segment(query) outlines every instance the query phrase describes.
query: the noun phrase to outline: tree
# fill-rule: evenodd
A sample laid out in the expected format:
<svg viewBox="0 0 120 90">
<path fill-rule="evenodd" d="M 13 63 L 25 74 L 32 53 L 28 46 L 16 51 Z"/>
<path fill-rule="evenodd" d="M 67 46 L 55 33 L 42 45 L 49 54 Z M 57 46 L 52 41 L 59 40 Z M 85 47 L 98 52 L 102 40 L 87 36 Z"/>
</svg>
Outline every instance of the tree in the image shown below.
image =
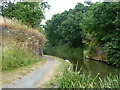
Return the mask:
<svg viewBox="0 0 120 90">
<path fill-rule="evenodd" d="M 42 3 L 36 2 L 17 2 L 16 4 L 14 3 L 9 2 L 7 6 L 3 8 L 5 9 L 2 10 L 2 16 L 12 18 L 17 18 L 17 19 L 22 21 L 24 24 L 31 25 L 33 27 L 40 26 L 40 24 L 42 20 L 43 19 L 45 18 L 44 13 L 45 9 L 50 7 L 47 2 L 40 2 Z"/>
<path fill-rule="evenodd" d="M 97 3 L 93 4 L 90 11 L 89 10 L 87 14 L 84 18 L 84 23 L 83 25 L 84 29 L 90 32 L 95 32 L 96 34 L 96 36 L 100 43 L 103 44 L 111 40 L 109 37 L 111 37 L 109 36 L 113 34 L 110 34 L 114 31 L 112 30 L 115 30 L 116 26 L 114 22 L 116 18 L 117 14 L 116 8 L 117 4 L 113 3 L 105 2 L 107 3 Z"/>
<path fill-rule="evenodd" d="M 57 14 L 52 17 L 52 20 L 49 20 L 47 21 L 45 27 L 44 25 L 45 31 L 45 33 L 48 39 L 50 44 L 53 46 L 60 44 L 57 42 L 60 42 L 62 40 L 63 43 L 63 36 L 61 36 L 61 30 L 60 29 L 62 21 L 66 19 L 65 13 L 66 15 L 67 13 L 67 11 L 65 11 L 65 12 L 61 14 Z"/>
<path fill-rule="evenodd" d="M 78 47 L 82 45 L 83 45 L 82 42 L 81 32 L 82 30 L 80 24 L 82 21 L 83 15 L 87 12 L 88 8 L 88 6 L 84 6 L 83 4 L 79 3 L 75 6 L 75 9 L 71 9 L 68 11 L 64 11 L 63 13 L 54 15 L 51 20 L 47 21 L 46 25 L 45 26 L 45 32 L 49 40 L 49 41 L 52 45 L 65 44 L 66 44 L 72 47 Z"/>
<path fill-rule="evenodd" d="M 104 2 L 102 3 L 95 3 L 91 6 L 90 11 L 88 11 L 86 15 L 85 14 L 83 21 L 85 21 L 81 24 L 83 24 L 83 27 L 86 33 L 87 32 L 94 33 L 95 36 L 101 47 L 105 48 L 105 49 L 107 56 L 107 63 L 115 65 L 120 65 L 120 50 L 119 52 L 120 48 L 120 37 L 119 35 L 120 31 L 120 27 L 118 23 L 120 23 L 120 2 Z"/>
</svg>

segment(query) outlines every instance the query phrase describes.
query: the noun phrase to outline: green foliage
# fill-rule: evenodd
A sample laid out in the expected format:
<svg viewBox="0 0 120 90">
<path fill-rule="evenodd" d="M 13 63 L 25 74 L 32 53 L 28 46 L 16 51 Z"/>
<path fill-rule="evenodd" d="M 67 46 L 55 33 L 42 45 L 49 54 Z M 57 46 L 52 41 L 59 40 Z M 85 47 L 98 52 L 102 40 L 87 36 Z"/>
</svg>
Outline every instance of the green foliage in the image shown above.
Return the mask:
<svg viewBox="0 0 120 90">
<path fill-rule="evenodd" d="M 93 3 L 86 1 L 85 3 L 88 5 L 84 5 L 80 3 L 77 4 L 74 9 L 70 9 L 69 11 L 64 11 L 63 13 L 54 15 L 50 21 L 49 19 L 46 23 L 45 28 L 45 33 L 49 41 L 49 44 L 52 46 L 50 47 L 55 49 L 56 46 L 65 45 L 67 45 L 72 48 L 77 48 L 83 46 L 85 43 L 86 45 L 84 46 L 88 47 L 89 51 L 89 53 L 94 56 L 97 51 L 96 52 L 98 46 L 103 47 L 98 51 L 102 51 L 104 53 L 100 55 L 99 55 L 101 59 L 101 57 L 107 58 L 107 63 L 110 64 L 118 66 L 120 66 L 120 34 L 119 36 L 120 30 L 120 2 L 106 2 L 98 3 L 100 2 Z M 53 50 L 49 50 L 54 52 L 56 52 Z M 60 55 L 64 57 L 66 56 L 64 55 Z M 65 52 L 64 49 L 63 52 Z M 89 33 L 90 35 L 87 34 Z"/>
<path fill-rule="evenodd" d="M 9 4 L 5 6 L 7 7 L 3 6 L 2 15 L 3 16 L 11 18 L 17 18 L 17 19 L 22 21 L 24 24 L 31 25 L 33 27 L 40 26 L 40 24 L 42 20 L 43 19 L 45 18 L 44 13 L 45 9 L 50 7 L 47 2 L 39 2 L 41 3 L 37 2 L 18 2 L 15 4 L 10 2 L 6 4 Z"/>
<path fill-rule="evenodd" d="M 111 40 L 111 37 L 114 32 L 116 32 L 116 23 L 115 23 L 118 11 L 119 11 L 118 7 L 118 3 L 114 3 L 104 2 L 102 3 L 94 3 L 90 9 L 90 11 L 88 11 L 84 18 L 84 21 L 83 26 L 85 30 L 89 32 L 93 32 L 95 33 L 97 38 L 99 41 L 99 43 L 103 44 Z"/>
<path fill-rule="evenodd" d="M 62 18 L 65 18 L 64 15 L 59 16 L 61 15 L 59 14 L 55 14 L 57 15 L 54 15 L 52 20 L 48 20 L 46 23 L 45 27 L 44 25 L 45 31 L 45 33 L 50 43 L 50 44 L 54 46 L 54 45 L 58 45 L 57 41 L 58 43 L 62 37 L 63 36 L 60 36 L 59 32 L 61 32 L 57 30 L 58 26 L 61 24 L 62 20 Z"/>
<path fill-rule="evenodd" d="M 66 45 L 62 46 L 50 47 L 52 46 L 46 45 L 44 49 L 44 54 L 52 55 L 55 56 L 60 57 L 64 59 L 73 60 L 77 60 L 75 61 L 79 60 L 82 60 L 83 56 L 83 47 L 76 48 L 72 48 Z"/>
<path fill-rule="evenodd" d="M 38 59 L 38 57 L 34 55 L 25 49 L 14 49 L 16 50 L 4 51 L 3 49 L 2 58 L 2 70 L 12 70 L 19 67 L 24 66 L 28 66 L 26 65 L 32 64 L 39 61 L 41 59 Z"/>
<path fill-rule="evenodd" d="M 49 40 L 50 44 L 54 46 L 55 45 L 63 44 L 67 44 L 72 47 L 78 47 L 83 45 L 82 41 L 81 32 L 82 30 L 80 24 L 82 21 L 83 16 L 86 12 L 88 9 L 88 7 L 83 5 L 84 4 L 78 3 L 75 8 L 76 9 L 71 9 L 68 11 L 64 11 L 63 13 L 54 15 L 51 20 L 49 20 L 47 21 L 45 27 L 44 25 L 45 29 L 45 33 Z"/>
<path fill-rule="evenodd" d="M 90 73 L 89 75 L 84 74 L 86 73 L 84 72 L 81 73 L 81 70 L 77 71 L 77 68 L 75 71 L 73 68 L 73 64 L 71 67 L 71 71 L 67 71 L 69 70 L 65 69 L 63 75 L 59 75 L 58 78 L 59 76 L 58 80 L 58 84 L 59 88 L 120 88 L 119 84 L 119 80 L 120 80 L 119 76 L 115 75 L 115 76 L 111 74 L 110 73 L 107 77 L 106 75 L 106 78 L 102 79 L 99 77 L 99 72 L 95 77 L 91 77 Z M 99 81 L 95 81 L 98 79 L 99 79 Z"/>
<path fill-rule="evenodd" d="M 106 43 L 104 48 L 106 49 L 107 55 L 107 63 L 110 64 L 118 66 L 120 66 L 120 41 L 117 35 L 116 38 L 111 38 L 114 39 L 110 41 L 112 42 L 108 42 Z"/>
<path fill-rule="evenodd" d="M 120 25 L 117 23 L 120 23 L 120 9 L 119 11 L 120 7 L 120 2 L 104 2 L 102 3 L 95 3 L 91 6 L 90 11 L 89 10 L 85 16 L 84 15 L 83 21 L 85 21 L 81 24 L 85 30 L 85 32 L 84 30 L 85 36 L 87 32 L 94 33 L 93 37 L 94 36 L 95 36 L 101 47 L 102 46 L 104 48 L 107 55 L 107 63 L 110 64 L 118 66 L 120 66 L 120 43 L 119 45 L 120 39 L 119 33 L 120 31 Z M 89 39 L 87 38 L 86 38 L 87 40 Z M 91 45 L 93 45 L 92 42 Z"/>
</svg>

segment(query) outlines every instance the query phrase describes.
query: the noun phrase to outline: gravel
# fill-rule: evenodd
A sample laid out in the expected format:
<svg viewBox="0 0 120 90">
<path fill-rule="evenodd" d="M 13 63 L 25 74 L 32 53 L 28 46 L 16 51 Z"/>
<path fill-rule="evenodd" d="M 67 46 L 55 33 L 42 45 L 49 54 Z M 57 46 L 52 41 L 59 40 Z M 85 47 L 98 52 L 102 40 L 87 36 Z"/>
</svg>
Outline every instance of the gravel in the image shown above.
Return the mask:
<svg viewBox="0 0 120 90">
<path fill-rule="evenodd" d="M 42 78 L 48 73 L 49 73 L 49 72 L 53 67 L 55 63 L 55 60 L 52 58 L 48 56 L 44 56 L 42 57 L 48 61 L 48 64 L 44 66 L 44 67 L 39 70 L 38 70 L 27 76 L 25 76 L 19 80 L 14 81 L 11 83 L 5 86 L 4 88 L 35 88 L 35 87 L 38 83 L 42 82 Z"/>
</svg>

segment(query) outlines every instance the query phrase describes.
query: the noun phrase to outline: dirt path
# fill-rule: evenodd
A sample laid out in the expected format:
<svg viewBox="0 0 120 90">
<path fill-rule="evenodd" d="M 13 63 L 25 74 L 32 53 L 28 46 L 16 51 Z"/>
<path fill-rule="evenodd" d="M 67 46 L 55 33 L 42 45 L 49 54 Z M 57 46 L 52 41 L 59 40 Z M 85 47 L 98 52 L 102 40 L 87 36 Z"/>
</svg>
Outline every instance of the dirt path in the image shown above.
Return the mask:
<svg viewBox="0 0 120 90">
<path fill-rule="evenodd" d="M 3 87 L 6 88 L 35 88 L 37 84 L 41 82 L 44 76 L 49 73 L 50 70 L 52 70 L 55 64 L 55 60 L 52 58 L 48 56 L 44 56 L 42 57 L 48 61 L 48 64 L 43 67 L 39 70 L 36 71 L 29 75 L 24 77 L 19 80 L 14 81 L 11 83 Z"/>
</svg>

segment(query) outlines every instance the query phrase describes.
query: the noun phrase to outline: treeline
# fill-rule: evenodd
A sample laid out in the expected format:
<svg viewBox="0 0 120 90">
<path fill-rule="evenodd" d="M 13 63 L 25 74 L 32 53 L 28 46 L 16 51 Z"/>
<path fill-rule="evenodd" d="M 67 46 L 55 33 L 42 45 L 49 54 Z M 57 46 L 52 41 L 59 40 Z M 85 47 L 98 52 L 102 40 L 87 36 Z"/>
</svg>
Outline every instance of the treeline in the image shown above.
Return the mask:
<svg viewBox="0 0 120 90">
<path fill-rule="evenodd" d="M 51 48 L 51 49 L 55 47 L 66 45 L 70 47 L 71 48 L 78 48 L 84 46 L 88 49 L 90 53 L 92 52 L 96 53 L 95 49 L 96 45 L 98 45 L 103 48 L 100 49 L 106 53 L 103 55 L 106 55 L 106 62 L 113 65 L 120 66 L 120 33 L 119 35 L 120 31 L 120 2 L 105 2 L 99 3 L 101 2 L 92 3 L 88 1 L 86 1 L 85 4 L 78 3 L 75 7 L 74 9 L 69 9 L 69 11 L 64 11 L 63 13 L 59 13 L 53 16 L 52 19 L 47 21 L 45 27 L 44 25 L 45 31 L 45 33 L 49 41 L 49 43 L 47 43 L 46 51 L 45 49 L 46 54 L 48 52 L 47 50 Z M 73 51 L 71 54 L 74 53 Z"/>
<path fill-rule="evenodd" d="M 19 19 L 17 20 L 22 21 L 22 23 L 32 27 L 35 28 L 40 28 L 41 22 L 44 18 L 45 20 L 45 10 L 50 8 L 49 4 L 47 4 L 49 3 L 42 0 L 40 1 L 42 2 L 21 2 L 21 0 L 16 3 L 17 2 L 11 2 L 11 0 L 8 1 L 4 0 L 0 2 L 0 6 L 1 12 L 0 14 L 4 17 L 8 17 L 12 19 L 12 18 Z"/>
<path fill-rule="evenodd" d="M 42 31 L 43 31 L 41 27 L 40 28 L 41 22 L 45 17 L 44 13 L 46 9 L 49 9 L 49 7 L 48 3 L 43 1 L 43 0 L 40 2 L 10 2 L 13 1 L 17 1 L 15 0 L 3 0 L 1 1 L 0 2 L 0 10 L 1 8 L 0 15 L 0 33 L 2 33 L 2 42 L 0 42 L 0 45 L 2 45 L 2 70 L 4 71 L 9 70 L 13 70 L 17 68 L 29 65 L 34 64 L 44 59 L 40 57 L 42 54 L 43 48 L 46 41 L 46 38 Z M 18 1 L 20 0 L 16 0 Z M 41 52 L 40 50 L 41 48 Z"/>
</svg>

